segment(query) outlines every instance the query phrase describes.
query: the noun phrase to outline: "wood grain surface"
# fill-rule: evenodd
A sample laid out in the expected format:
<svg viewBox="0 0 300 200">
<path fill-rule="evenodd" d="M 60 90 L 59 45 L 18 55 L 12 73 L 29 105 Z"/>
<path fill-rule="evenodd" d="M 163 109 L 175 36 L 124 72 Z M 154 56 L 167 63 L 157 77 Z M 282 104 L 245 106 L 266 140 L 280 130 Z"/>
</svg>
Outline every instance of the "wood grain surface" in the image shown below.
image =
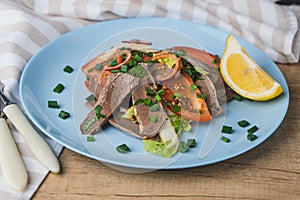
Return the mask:
<svg viewBox="0 0 300 200">
<path fill-rule="evenodd" d="M 168 199 L 250 199 L 279 199 L 287 200 L 300 199 L 300 87 L 300 63 L 291 65 L 279 65 L 288 83 L 290 92 L 290 105 L 286 116 L 283 122 L 273 135 L 267 140 L 255 148 L 237 157 L 221 162 L 205 166 L 186 169 L 174 170 L 162 170 L 145 173 L 126 173 L 111 168 L 102 163 L 83 156 L 65 148 L 59 158 L 62 166 L 62 172 L 59 174 L 49 174 L 44 181 L 34 196 L 34 200 L 43 199 L 68 199 L 72 200 L 81 199 L 122 199 L 126 200 L 143 199 L 155 200 Z"/>
</svg>

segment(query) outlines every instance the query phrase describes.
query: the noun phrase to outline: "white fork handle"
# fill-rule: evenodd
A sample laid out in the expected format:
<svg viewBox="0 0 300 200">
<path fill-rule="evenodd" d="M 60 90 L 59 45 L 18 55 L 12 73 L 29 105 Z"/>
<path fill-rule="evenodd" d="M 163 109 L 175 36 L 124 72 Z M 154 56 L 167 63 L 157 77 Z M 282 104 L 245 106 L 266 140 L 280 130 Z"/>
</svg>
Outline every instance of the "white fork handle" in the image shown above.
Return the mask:
<svg viewBox="0 0 300 200">
<path fill-rule="evenodd" d="M 6 106 L 5 106 L 3 110 L 3 111 L 12 123 L 21 134 L 22 135 L 30 150 L 39 161 L 47 168 L 52 172 L 57 173 L 60 171 L 60 165 L 58 160 L 56 156 L 50 147 L 47 143 L 37 132 L 32 126 L 25 116 L 24 114 L 16 104 L 10 104 Z"/>
<path fill-rule="evenodd" d="M 23 191 L 26 187 L 28 180 L 28 176 L 27 171 L 19 152 L 13 137 L 4 118 L 0 118 L 0 162 L 2 170 L 3 175 L 6 180 L 11 187 L 18 191 Z"/>
</svg>

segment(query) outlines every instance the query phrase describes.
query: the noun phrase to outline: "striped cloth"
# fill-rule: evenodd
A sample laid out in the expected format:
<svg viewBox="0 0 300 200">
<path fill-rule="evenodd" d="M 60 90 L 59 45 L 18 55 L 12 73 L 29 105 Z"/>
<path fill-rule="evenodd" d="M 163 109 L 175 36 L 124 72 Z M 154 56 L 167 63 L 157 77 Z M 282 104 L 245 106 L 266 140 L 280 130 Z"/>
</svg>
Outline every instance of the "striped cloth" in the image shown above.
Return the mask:
<svg viewBox="0 0 300 200">
<path fill-rule="evenodd" d="M 294 63 L 299 61 L 300 41 L 299 27 L 300 11 L 300 6 L 277 6 L 273 0 L 205 0 L 201 1 L 193 0 L 81 0 L 0 0 L 0 80 L 5 86 L 5 93 L 18 102 L 19 98 L 18 89 L 18 82 L 23 69 L 28 60 L 47 43 L 64 33 L 96 22 L 127 17 L 162 17 L 192 21 L 197 23 L 208 24 L 233 33 L 242 37 L 261 49 L 276 62 L 285 63 Z M 23 157 L 30 176 L 29 185 L 24 193 L 16 193 L 8 187 L 0 174 L 0 197 L 4 199 L 29 199 L 40 185 L 48 171 L 36 161 L 27 149 L 22 138 L 14 130 L 13 132 L 20 151 Z M 48 139 L 49 143 L 53 148 L 57 155 L 61 152 L 62 146 L 55 142 Z"/>
</svg>

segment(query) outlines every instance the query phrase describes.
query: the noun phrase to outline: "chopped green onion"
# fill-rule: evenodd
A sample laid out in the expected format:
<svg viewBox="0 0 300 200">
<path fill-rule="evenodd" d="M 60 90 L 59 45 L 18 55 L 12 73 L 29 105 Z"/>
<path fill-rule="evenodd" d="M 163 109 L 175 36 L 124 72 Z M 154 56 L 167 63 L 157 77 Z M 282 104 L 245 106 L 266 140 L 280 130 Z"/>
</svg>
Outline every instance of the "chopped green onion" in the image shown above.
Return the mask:
<svg viewBox="0 0 300 200">
<path fill-rule="evenodd" d="M 158 91 L 157 94 L 157 95 L 161 96 L 166 92 L 164 91 L 166 90 L 162 89 Z"/>
<path fill-rule="evenodd" d="M 70 73 L 73 71 L 73 68 L 70 66 L 69 65 L 65 66 L 66 67 L 62 70 L 65 72 Z"/>
<path fill-rule="evenodd" d="M 126 144 L 122 144 L 116 147 L 117 152 L 121 153 L 125 153 L 130 152 L 130 149 Z"/>
<path fill-rule="evenodd" d="M 114 66 L 118 65 L 118 63 L 117 59 L 114 59 L 109 61 L 109 66 Z"/>
<path fill-rule="evenodd" d="M 143 99 L 139 99 L 133 104 L 136 105 L 137 105 L 141 103 L 144 103 L 144 100 Z"/>
<path fill-rule="evenodd" d="M 147 98 L 145 100 L 144 98 L 143 104 L 147 106 L 150 106 L 151 102 L 152 102 L 151 99 Z"/>
<path fill-rule="evenodd" d="M 94 142 L 95 140 L 94 136 L 90 135 L 88 135 L 87 138 L 87 142 Z"/>
<path fill-rule="evenodd" d="M 121 70 L 111 70 L 112 73 L 117 73 L 121 72 Z"/>
<path fill-rule="evenodd" d="M 192 91 L 194 91 L 197 87 L 197 85 L 195 84 L 193 84 L 190 86 Z"/>
<path fill-rule="evenodd" d="M 145 88 L 146 95 L 150 96 L 154 96 L 154 91 L 148 87 Z"/>
<path fill-rule="evenodd" d="M 187 151 L 188 149 L 188 147 L 185 141 L 180 141 L 179 144 L 179 152 L 183 153 Z"/>
<path fill-rule="evenodd" d="M 233 100 L 234 99 L 238 101 L 242 101 L 243 98 L 241 98 L 243 97 L 237 94 L 234 94 L 233 96 Z"/>
<path fill-rule="evenodd" d="M 187 142 L 187 146 L 190 148 L 194 148 L 196 145 L 196 140 L 194 139 L 188 139 Z"/>
<path fill-rule="evenodd" d="M 60 84 L 57 84 L 55 88 L 54 87 L 53 92 L 60 93 L 62 92 L 64 88 L 65 88 L 63 84 L 59 83 Z"/>
<path fill-rule="evenodd" d="M 230 141 L 230 139 L 226 137 L 222 136 L 221 139 L 223 141 L 227 143 L 231 142 Z"/>
<path fill-rule="evenodd" d="M 48 103 L 48 107 L 51 108 L 59 108 L 58 102 L 57 101 L 53 101 L 49 100 Z"/>
<path fill-rule="evenodd" d="M 153 57 L 153 52 L 149 52 L 146 54 L 150 57 Z"/>
<path fill-rule="evenodd" d="M 96 63 L 95 70 L 99 71 L 103 69 L 103 65 L 100 63 L 98 63 L 97 65 Z"/>
<path fill-rule="evenodd" d="M 212 63 L 212 64 L 216 64 L 220 63 L 219 59 L 215 58 Z"/>
<path fill-rule="evenodd" d="M 63 110 L 60 111 L 58 116 L 62 119 L 66 119 L 71 116 L 70 115 L 68 112 L 67 112 Z"/>
<path fill-rule="evenodd" d="M 139 62 L 143 61 L 142 60 L 142 57 L 137 54 L 135 54 L 134 57 L 135 60 Z"/>
<path fill-rule="evenodd" d="M 155 104 L 150 107 L 150 112 L 155 112 L 160 110 L 160 106 L 157 104 Z"/>
<path fill-rule="evenodd" d="M 196 94 L 197 98 L 200 98 L 205 99 L 206 98 L 206 94 L 204 93 L 202 94 Z"/>
<path fill-rule="evenodd" d="M 183 95 L 175 92 L 172 96 L 172 97 L 170 98 L 175 99 L 175 97 L 179 98 L 183 97 L 181 96 Z"/>
<path fill-rule="evenodd" d="M 220 132 L 230 134 L 232 133 L 232 127 L 228 126 L 223 125 L 225 126 L 222 127 L 222 131 Z"/>
<path fill-rule="evenodd" d="M 238 122 L 238 125 L 241 127 L 245 127 L 249 125 L 250 123 L 249 122 L 245 120 L 242 120 Z"/>
<path fill-rule="evenodd" d="M 247 138 L 249 141 L 253 141 L 257 139 L 258 137 L 255 135 L 251 133 L 250 132 L 247 136 Z"/>
<path fill-rule="evenodd" d="M 158 102 L 159 102 L 163 99 L 158 95 L 156 95 L 155 97 Z"/>
<path fill-rule="evenodd" d="M 181 107 L 176 105 L 174 106 L 173 107 L 173 112 L 176 113 L 181 111 Z"/>
<path fill-rule="evenodd" d="M 156 116 L 152 116 L 151 118 L 151 122 L 155 123 L 157 121 L 157 117 Z"/>
<path fill-rule="evenodd" d="M 96 100 L 96 97 L 92 94 L 89 95 L 89 96 L 84 99 L 88 102 L 91 102 Z"/>
<path fill-rule="evenodd" d="M 122 65 L 120 71 L 124 73 L 126 73 L 128 70 L 128 66 L 126 65 Z"/>
<path fill-rule="evenodd" d="M 250 134 L 252 134 L 258 130 L 258 127 L 255 125 L 246 131 Z"/>
<path fill-rule="evenodd" d="M 106 118 L 106 116 L 100 113 L 102 109 L 103 108 L 99 105 L 97 105 L 94 109 L 94 113 L 97 117 L 98 119 L 102 118 Z"/>
</svg>

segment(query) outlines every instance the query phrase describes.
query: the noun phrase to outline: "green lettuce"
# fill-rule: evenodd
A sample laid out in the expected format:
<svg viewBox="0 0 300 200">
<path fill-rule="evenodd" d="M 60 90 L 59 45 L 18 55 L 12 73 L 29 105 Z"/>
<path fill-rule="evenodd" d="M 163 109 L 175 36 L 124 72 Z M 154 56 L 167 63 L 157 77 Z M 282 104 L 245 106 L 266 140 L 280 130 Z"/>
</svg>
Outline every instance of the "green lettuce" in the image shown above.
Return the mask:
<svg viewBox="0 0 300 200">
<path fill-rule="evenodd" d="M 153 153 L 162 157 L 166 158 L 170 157 L 178 152 L 179 142 L 178 136 L 175 131 L 174 127 L 172 125 L 170 120 L 166 120 L 159 132 L 158 135 L 158 141 L 154 140 L 146 139 L 143 140 L 144 144 L 144 150 L 148 152 Z"/>
</svg>

